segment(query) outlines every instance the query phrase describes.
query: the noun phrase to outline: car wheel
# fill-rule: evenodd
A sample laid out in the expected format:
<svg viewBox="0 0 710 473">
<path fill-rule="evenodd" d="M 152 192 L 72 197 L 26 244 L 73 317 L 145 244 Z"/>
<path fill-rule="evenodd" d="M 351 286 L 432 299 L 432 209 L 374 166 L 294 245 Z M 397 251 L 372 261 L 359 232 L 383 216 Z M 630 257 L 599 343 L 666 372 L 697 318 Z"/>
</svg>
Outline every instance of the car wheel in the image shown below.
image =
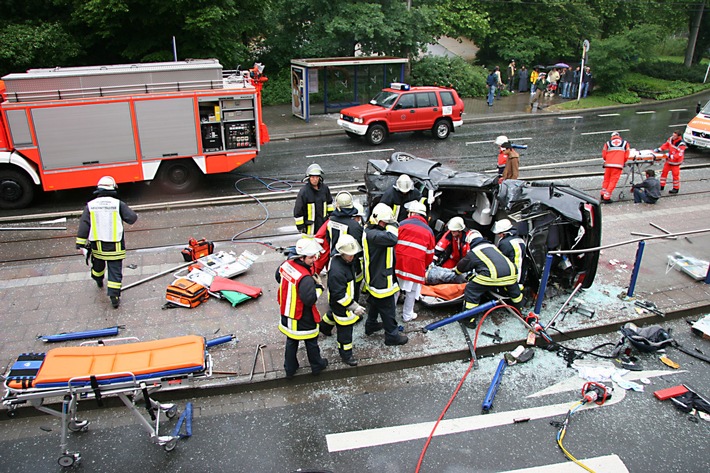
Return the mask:
<svg viewBox="0 0 710 473">
<path fill-rule="evenodd" d="M 11 169 L 0 170 L 0 209 L 19 209 L 27 207 L 33 201 L 35 190 L 35 186 L 31 179 L 22 171 Z"/>
<path fill-rule="evenodd" d="M 346 135 L 350 138 L 353 139 L 357 139 L 360 137 L 356 133 L 348 131 L 346 131 Z"/>
<path fill-rule="evenodd" d="M 161 165 L 157 180 L 161 189 L 167 193 L 174 194 L 188 193 L 193 191 L 198 187 L 201 177 L 201 172 L 192 160 L 188 159 L 179 159 L 175 160 L 166 160 Z"/>
<path fill-rule="evenodd" d="M 444 119 L 441 119 L 435 123 L 434 127 L 433 127 L 432 131 L 435 137 L 441 140 L 446 139 L 449 135 L 451 131 L 451 125 L 449 121 Z"/>
<path fill-rule="evenodd" d="M 366 134 L 366 138 L 369 144 L 376 146 L 382 144 L 385 140 L 387 136 L 387 131 L 383 125 L 378 124 L 374 124 L 369 127 Z"/>
</svg>

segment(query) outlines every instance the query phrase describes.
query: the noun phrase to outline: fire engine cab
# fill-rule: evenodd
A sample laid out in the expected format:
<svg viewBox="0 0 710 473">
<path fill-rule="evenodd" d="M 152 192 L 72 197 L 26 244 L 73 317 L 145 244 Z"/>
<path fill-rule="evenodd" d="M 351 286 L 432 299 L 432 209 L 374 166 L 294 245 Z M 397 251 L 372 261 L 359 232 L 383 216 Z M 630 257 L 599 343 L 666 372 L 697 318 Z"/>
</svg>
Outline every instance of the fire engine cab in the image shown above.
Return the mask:
<svg viewBox="0 0 710 473">
<path fill-rule="evenodd" d="M 261 64 L 248 71 L 224 71 L 216 59 L 156 63 L 40 69 L 6 75 L 0 81 L 0 209 L 16 209 L 30 206 L 37 188 L 48 191 L 94 186 L 101 176 L 110 175 L 119 183 L 155 180 L 162 189 L 171 194 L 195 190 L 201 175 L 228 172 L 257 157 L 262 145 L 269 140 L 267 128 L 262 121 L 261 88 L 266 79 Z"/>
</svg>

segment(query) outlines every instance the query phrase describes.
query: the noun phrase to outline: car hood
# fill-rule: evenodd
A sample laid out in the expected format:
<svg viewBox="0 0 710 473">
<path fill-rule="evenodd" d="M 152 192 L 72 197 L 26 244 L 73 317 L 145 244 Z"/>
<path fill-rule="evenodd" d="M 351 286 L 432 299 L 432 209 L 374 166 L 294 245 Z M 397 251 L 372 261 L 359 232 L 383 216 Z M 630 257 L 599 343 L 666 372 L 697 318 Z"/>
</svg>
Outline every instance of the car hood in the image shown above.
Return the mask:
<svg viewBox="0 0 710 473">
<path fill-rule="evenodd" d="M 599 205 L 597 200 L 571 187 L 550 182 L 530 182 L 515 180 L 507 180 L 502 183 L 497 197 L 501 205 L 507 210 L 522 206 L 523 212 L 530 211 L 541 206 L 553 209 L 561 215 L 570 220 L 582 223 L 582 214 L 580 210 L 580 204 L 587 203 Z"/>
<path fill-rule="evenodd" d="M 341 114 L 350 116 L 363 118 L 372 115 L 376 114 L 380 114 L 384 111 L 389 110 L 383 107 L 369 104 L 364 104 L 359 106 L 349 107 L 341 110 Z"/>
</svg>

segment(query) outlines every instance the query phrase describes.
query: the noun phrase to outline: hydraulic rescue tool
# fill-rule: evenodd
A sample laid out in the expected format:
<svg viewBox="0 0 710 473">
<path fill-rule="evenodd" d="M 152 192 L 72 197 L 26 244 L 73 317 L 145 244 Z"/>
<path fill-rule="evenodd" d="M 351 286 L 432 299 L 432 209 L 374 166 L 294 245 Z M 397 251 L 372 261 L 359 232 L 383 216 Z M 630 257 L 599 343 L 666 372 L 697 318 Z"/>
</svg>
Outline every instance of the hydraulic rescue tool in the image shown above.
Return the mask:
<svg viewBox="0 0 710 473">
<path fill-rule="evenodd" d="M 488 413 L 492 407 L 493 401 L 495 397 L 501 381 L 503 374 L 508 364 L 504 357 L 499 363 L 498 367 L 494 375 L 483 402 L 482 405 L 482 414 Z"/>
</svg>

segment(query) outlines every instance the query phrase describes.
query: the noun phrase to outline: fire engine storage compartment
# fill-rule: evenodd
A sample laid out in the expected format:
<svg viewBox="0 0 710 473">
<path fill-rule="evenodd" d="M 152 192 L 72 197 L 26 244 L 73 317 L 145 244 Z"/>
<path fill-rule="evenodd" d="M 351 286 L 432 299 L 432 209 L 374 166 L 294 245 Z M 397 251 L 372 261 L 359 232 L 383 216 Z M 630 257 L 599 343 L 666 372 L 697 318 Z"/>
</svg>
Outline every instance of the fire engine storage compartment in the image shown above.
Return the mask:
<svg viewBox="0 0 710 473">
<path fill-rule="evenodd" d="M 244 87 L 223 79 L 222 65 L 216 60 L 192 60 L 172 63 L 159 63 L 43 69 L 32 69 L 25 73 L 15 73 L 1 77 L 5 84 L 7 101 L 3 104 L 11 137 L 16 149 L 27 156 L 39 155 L 43 172 L 73 168 L 116 163 L 137 165 L 139 160 L 159 160 L 172 157 L 197 157 L 220 152 L 258 150 L 256 93 L 238 93 Z M 30 129 L 34 129 L 36 140 L 34 144 Z M 51 190 L 53 185 L 45 186 L 45 190 Z"/>
</svg>

